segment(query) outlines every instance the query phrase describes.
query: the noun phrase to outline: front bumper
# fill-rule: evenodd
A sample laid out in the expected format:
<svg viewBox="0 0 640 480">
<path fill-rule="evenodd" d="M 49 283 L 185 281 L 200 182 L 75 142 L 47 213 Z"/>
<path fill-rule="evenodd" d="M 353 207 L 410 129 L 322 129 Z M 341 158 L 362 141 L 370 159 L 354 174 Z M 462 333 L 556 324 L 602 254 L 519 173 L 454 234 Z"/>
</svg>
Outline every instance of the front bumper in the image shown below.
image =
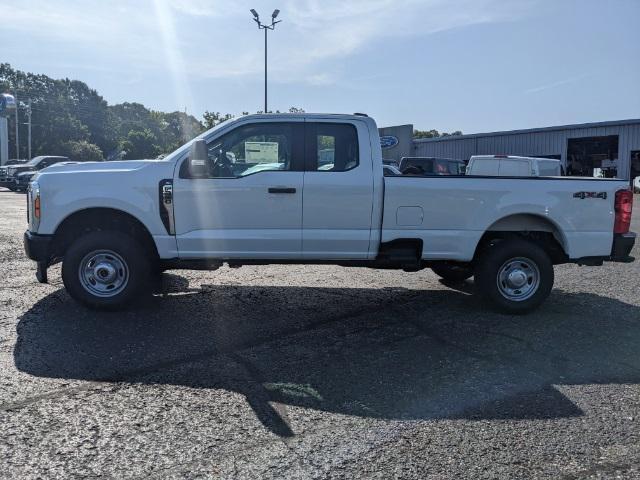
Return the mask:
<svg viewBox="0 0 640 480">
<path fill-rule="evenodd" d="M 610 260 L 617 262 L 624 262 L 626 263 L 634 261 L 634 257 L 630 257 L 630 253 L 634 246 L 637 234 L 633 232 L 629 232 L 624 234 L 615 234 L 613 242 Z"/>
<path fill-rule="evenodd" d="M 23 178 L 19 177 L 15 179 L 14 183 L 14 187 L 18 188 L 19 189 L 25 189 L 28 187 L 32 177 Z"/>
<path fill-rule="evenodd" d="M 48 263 L 51 257 L 53 237 L 52 235 L 38 235 L 27 230 L 24 234 L 23 240 L 25 252 L 28 258 L 37 262 L 43 262 Z"/>
</svg>

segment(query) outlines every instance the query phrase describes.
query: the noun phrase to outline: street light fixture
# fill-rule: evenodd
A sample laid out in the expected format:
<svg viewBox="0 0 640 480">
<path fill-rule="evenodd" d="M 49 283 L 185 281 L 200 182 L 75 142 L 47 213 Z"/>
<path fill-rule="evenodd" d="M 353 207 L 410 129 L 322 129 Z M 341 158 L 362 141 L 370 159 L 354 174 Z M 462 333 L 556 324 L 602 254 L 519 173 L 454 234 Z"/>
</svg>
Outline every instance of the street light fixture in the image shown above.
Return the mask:
<svg viewBox="0 0 640 480">
<path fill-rule="evenodd" d="M 267 90 L 267 51 L 268 53 L 267 44 L 267 34 L 268 30 L 274 30 L 276 24 L 281 22 L 283 20 L 276 20 L 276 17 L 279 15 L 280 11 L 279 9 L 274 10 L 271 17 L 271 24 L 263 24 L 260 20 L 259 15 L 255 9 L 249 9 L 254 18 L 252 19 L 258 24 L 258 28 L 264 30 L 265 36 L 264 59 L 264 113 L 268 113 Z"/>
</svg>

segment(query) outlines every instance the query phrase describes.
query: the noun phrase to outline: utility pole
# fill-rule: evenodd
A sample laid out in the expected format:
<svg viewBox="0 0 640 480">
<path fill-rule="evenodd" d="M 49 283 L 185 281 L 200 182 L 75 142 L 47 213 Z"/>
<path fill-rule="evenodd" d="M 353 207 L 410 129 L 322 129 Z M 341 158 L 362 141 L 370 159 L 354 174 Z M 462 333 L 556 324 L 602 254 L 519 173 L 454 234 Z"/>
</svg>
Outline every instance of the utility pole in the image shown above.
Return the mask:
<svg viewBox="0 0 640 480">
<path fill-rule="evenodd" d="M 267 44 L 267 35 L 268 29 L 264 27 L 264 105 L 264 114 L 268 113 L 268 103 L 267 99 L 268 95 L 267 82 L 267 53 L 268 49 Z"/>
<path fill-rule="evenodd" d="M 32 122 L 31 117 L 32 119 L 31 99 L 29 99 L 27 108 L 26 112 L 28 120 L 28 159 L 29 161 L 32 157 Z"/>
<path fill-rule="evenodd" d="M 15 101 L 16 105 L 15 112 L 15 131 L 16 153 L 16 159 L 20 159 L 19 148 L 19 120 L 18 118 L 19 102 L 16 94 L 15 97 Z"/>
<path fill-rule="evenodd" d="M 274 10 L 271 17 L 272 21 L 270 25 L 262 24 L 259 18 L 259 16 L 255 9 L 251 9 L 250 11 L 254 17 L 254 21 L 258 24 L 258 28 L 264 30 L 264 114 L 268 113 L 268 101 L 267 78 L 267 61 L 268 57 L 267 38 L 267 34 L 268 30 L 274 30 L 276 24 L 281 22 L 281 20 L 275 21 L 276 18 L 280 12 L 278 9 Z"/>
</svg>

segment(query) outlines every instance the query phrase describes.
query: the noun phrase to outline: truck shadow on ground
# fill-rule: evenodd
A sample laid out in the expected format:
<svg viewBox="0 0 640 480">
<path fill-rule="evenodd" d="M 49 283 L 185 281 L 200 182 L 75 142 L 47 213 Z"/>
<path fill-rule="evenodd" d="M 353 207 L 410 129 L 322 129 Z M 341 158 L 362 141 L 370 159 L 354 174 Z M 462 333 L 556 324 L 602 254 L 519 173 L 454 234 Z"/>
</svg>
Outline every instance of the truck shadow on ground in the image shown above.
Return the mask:
<svg viewBox="0 0 640 480">
<path fill-rule="evenodd" d="M 547 303 L 534 314 L 518 317 L 490 313 L 465 291 L 388 289 L 213 285 L 191 290 L 183 277 L 165 274 L 165 292 L 131 311 L 119 313 L 91 312 L 75 304 L 62 289 L 42 299 L 19 319 L 14 357 L 18 370 L 40 377 L 186 386 L 199 389 L 226 389 L 243 394 L 262 423 L 278 436 L 294 435 L 289 425 L 274 405 L 284 404 L 349 415 L 390 419 L 428 419 L 432 418 L 521 419 L 580 416 L 583 412 L 560 391 L 557 385 L 640 382 L 640 307 L 591 294 L 569 294 L 555 289 Z"/>
</svg>

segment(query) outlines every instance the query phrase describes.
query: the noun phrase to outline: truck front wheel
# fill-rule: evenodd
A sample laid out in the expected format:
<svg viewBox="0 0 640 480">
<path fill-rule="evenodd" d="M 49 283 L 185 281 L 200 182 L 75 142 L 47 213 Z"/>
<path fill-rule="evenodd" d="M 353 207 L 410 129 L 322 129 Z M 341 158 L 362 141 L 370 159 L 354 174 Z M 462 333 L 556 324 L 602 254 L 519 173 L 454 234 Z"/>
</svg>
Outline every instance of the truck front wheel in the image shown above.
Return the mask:
<svg viewBox="0 0 640 480">
<path fill-rule="evenodd" d="M 476 291 L 502 312 L 514 314 L 526 313 L 536 308 L 543 303 L 550 293 L 554 282 L 554 276 L 553 265 L 547 253 L 540 247 L 534 243 L 518 239 L 507 239 L 494 244 L 482 253 L 476 265 L 475 276 Z"/>
<path fill-rule="evenodd" d="M 79 238 L 70 246 L 65 254 L 62 267 L 62 278 L 65 286 L 71 297 L 90 308 L 104 310 L 112 310 L 119 309 L 138 299 L 148 285 L 149 273 L 150 268 L 148 258 L 140 244 L 133 238 L 123 233 L 114 231 L 100 231 L 89 233 Z"/>
</svg>

